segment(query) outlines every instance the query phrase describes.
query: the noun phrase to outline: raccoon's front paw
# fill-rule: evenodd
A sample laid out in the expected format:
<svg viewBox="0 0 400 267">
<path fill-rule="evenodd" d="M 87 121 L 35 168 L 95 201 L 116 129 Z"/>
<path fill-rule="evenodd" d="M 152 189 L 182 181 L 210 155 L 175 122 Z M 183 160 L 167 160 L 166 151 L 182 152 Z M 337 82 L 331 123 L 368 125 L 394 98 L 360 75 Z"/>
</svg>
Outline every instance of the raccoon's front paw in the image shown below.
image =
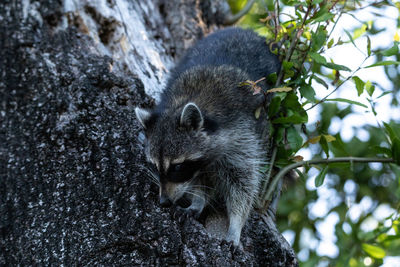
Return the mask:
<svg viewBox="0 0 400 267">
<path fill-rule="evenodd" d="M 181 223 L 182 223 L 190 217 L 193 217 L 197 219 L 200 215 L 201 212 L 198 211 L 190 208 L 183 208 L 179 206 L 176 206 L 175 209 L 174 214 L 174 218 L 178 220 L 180 224 Z"/>
<path fill-rule="evenodd" d="M 239 245 L 235 245 L 235 244 L 232 240 L 230 241 L 224 239 L 224 240 L 221 241 L 221 246 L 227 246 L 229 250 L 230 250 L 232 254 L 235 254 L 239 249 Z"/>
<path fill-rule="evenodd" d="M 174 214 L 174 218 L 176 221 L 177 219 L 179 223 L 183 223 L 185 221 L 190 217 L 192 216 L 192 214 L 190 210 L 186 208 L 181 208 L 183 207 L 176 206 L 175 209 Z"/>
</svg>

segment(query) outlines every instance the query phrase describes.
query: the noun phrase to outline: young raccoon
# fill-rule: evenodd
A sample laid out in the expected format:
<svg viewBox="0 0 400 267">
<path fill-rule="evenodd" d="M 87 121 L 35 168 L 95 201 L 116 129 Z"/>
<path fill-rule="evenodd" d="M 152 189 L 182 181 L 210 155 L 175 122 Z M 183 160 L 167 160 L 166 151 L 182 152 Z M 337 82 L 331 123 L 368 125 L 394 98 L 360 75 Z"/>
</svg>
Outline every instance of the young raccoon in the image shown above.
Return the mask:
<svg viewBox="0 0 400 267">
<path fill-rule="evenodd" d="M 160 189 L 160 205 L 169 206 L 186 194 L 191 196 L 191 205 L 184 210 L 198 217 L 206 205 L 212 203 L 213 199 L 224 199 L 230 225 L 225 239 L 238 246 L 242 228 L 258 196 L 261 177 L 260 168 L 266 153 L 260 134 L 256 129 L 258 123 L 255 117 L 255 111 L 264 101 L 263 94 L 254 95 L 250 87 L 242 84 L 248 80 L 255 81 L 274 72 L 278 72 L 280 64 L 276 56 L 271 53 L 265 39 L 251 31 L 237 28 L 230 28 L 216 32 L 201 40 L 187 52 L 173 71 L 161 96 L 161 101 L 153 111 L 135 108 L 136 116 L 145 129 L 146 137 L 146 153 L 148 160 L 156 166 L 159 173 Z M 256 84 L 266 90 L 266 84 L 261 82 Z"/>
</svg>

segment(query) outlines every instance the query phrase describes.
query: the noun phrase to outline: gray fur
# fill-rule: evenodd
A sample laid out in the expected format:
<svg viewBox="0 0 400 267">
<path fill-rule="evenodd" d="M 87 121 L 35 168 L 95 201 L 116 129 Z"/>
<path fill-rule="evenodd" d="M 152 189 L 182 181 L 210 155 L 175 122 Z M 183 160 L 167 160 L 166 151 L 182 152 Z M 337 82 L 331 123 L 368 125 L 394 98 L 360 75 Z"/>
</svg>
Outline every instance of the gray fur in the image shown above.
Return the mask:
<svg viewBox="0 0 400 267">
<path fill-rule="evenodd" d="M 221 198 L 225 203 L 230 225 L 225 239 L 239 245 L 242 228 L 258 196 L 261 174 L 259 170 L 267 153 L 257 130 L 258 123 L 253 112 L 264 102 L 263 94 L 254 95 L 250 87 L 241 85 L 247 80 L 257 80 L 279 69 L 277 58 L 271 54 L 265 40 L 251 31 L 232 28 L 217 32 L 202 40 L 187 53 L 173 72 L 161 97 L 161 102 L 151 113 L 137 108 L 135 112 L 146 131 L 146 156 L 157 168 L 160 174 L 160 195 L 168 197 L 173 203 L 185 193 L 191 195 L 191 205 L 185 210 L 198 216 L 206 206 Z M 187 166 L 188 162 L 202 162 L 201 168 L 182 182 L 171 182 L 173 170 L 180 174 L 188 172 L 179 172 L 180 166 Z M 266 84 L 262 82 L 258 85 L 266 89 Z"/>
<path fill-rule="evenodd" d="M 136 117 L 143 127 L 146 128 L 145 123 L 149 118 L 150 118 L 151 114 L 150 112 L 144 109 L 142 109 L 138 107 L 135 108 L 135 113 Z"/>
</svg>

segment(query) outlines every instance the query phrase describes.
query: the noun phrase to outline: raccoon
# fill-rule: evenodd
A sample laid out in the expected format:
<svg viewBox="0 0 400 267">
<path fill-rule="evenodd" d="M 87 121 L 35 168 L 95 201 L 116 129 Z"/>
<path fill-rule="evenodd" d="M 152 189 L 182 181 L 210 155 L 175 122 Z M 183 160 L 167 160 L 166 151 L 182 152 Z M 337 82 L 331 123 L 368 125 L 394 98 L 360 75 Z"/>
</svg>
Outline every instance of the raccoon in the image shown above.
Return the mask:
<svg viewBox="0 0 400 267">
<path fill-rule="evenodd" d="M 255 110 L 265 102 L 264 94 L 254 94 L 250 87 L 242 84 L 247 80 L 255 81 L 279 70 L 280 64 L 278 59 L 270 50 L 264 38 L 251 31 L 238 28 L 228 28 L 214 33 L 201 40 L 189 49 L 172 72 L 158 104 L 153 111 L 136 107 L 135 112 L 137 118 L 144 128 L 146 137 L 145 152 L 149 161 L 156 166 L 159 176 L 161 206 L 170 206 L 186 195 L 190 195 L 191 203 L 184 211 L 198 218 L 204 208 L 216 199 L 222 199 L 225 204 L 229 225 L 225 240 L 239 246 L 241 231 L 258 196 L 261 177 L 260 168 L 267 153 L 257 126 L 258 122 L 255 116 Z M 264 81 L 256 85 L 266 89 L 267 85 Z"/>
</svg>

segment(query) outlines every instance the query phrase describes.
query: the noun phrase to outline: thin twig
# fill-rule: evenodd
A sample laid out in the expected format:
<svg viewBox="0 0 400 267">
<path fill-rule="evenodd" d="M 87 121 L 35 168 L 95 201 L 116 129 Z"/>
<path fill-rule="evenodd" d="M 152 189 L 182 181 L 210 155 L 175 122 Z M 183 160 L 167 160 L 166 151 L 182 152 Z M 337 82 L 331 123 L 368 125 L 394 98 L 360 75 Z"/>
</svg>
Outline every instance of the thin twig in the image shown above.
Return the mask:
<svg viewBox="0 0 400 267">
<path fill-rule="evenodd" d="M 362 67 L 362 66 L 364 63 L 370 56 L 367 56 L 356 70 L 354 71 L 342 82 L 331 92 L 316 103 L 314 104 L 309 108 L 304 111 L 307 111 L 313 108 L 321 103 L 322 103 L 330 96 L 338 90 L 342 85 L 353 77 L 354 77 L 355 73 L 357 73 Z"/>
<path fill-rule="evenodd" d="M 390 158 L 372 158 L 350 157 L 337 157 L 339 158 L 323 159 L 316 159 L 307 161 L 303 161 L 291 164 L 280 170 L 278 174 L 275 176 L 270 185 L 264 199 L 270 199 L 270 196 L 271 197 L 275 187 L 280 179 L 282 179 L 290 170 L 303 166 L 311 164 L 325 164 L 343 162 L 364 162 L 368 163 L 372 162 L 391 163 L 395 163 L 394 159 Z"/>
<path fill-rule="evenodd" d="M 277 147 L 275 146 L 272 152 L 271 159 L 270 159 L 268 172 L 263 181 L 263 187 L 261 191 L 259 203 L 260 208 L 261 207 L 263 207 L 266 200 L 268 200 L 269 199 L 265 198 L 265 194 L 271 178 L 272 174 L 273 166 L 275 163 L 276 156 L 277 152 Z"/>
<path fill-rule="evenodd" d="M 289 49 L 286 54 L 285 61 L 290 61 L 296 46 L 304 30 L 304 27 L 308 16 L 309 16 L 311 9 L 311 4 L 310 4 L 303 19 L 303 20 L 302 24 L 300 28 L 294 32 L 294 39 L 293 39 L 289 48 Z M 282 64 L 275 86 L 278 87 L 283 80 L 284 73 L 283 68 L 283 64 Z"/>
</svg>

